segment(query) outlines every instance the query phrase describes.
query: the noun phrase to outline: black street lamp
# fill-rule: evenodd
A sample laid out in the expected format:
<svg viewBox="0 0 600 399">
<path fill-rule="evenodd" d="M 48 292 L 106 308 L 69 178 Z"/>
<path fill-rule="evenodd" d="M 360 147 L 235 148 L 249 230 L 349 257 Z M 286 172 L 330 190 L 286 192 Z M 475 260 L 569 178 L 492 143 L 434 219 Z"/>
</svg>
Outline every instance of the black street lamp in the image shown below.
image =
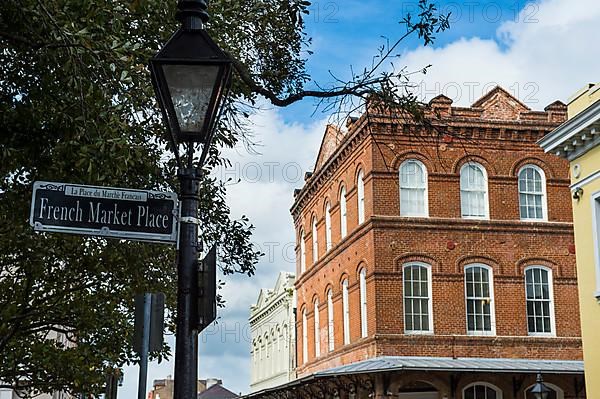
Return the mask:
<svg viewBox="0 0 600 399">
<path fill-rule="evenodd" d="M 536 384 L 534 385 L 530 391 L 533 395 L 535 399 L 547 399 L 548 396 L 551 391 L 550 390 L 544 383 L 543 380 L 541 373 L 538 373 L 537 376 Z"/>
<path fill-rule="evenodd" d="M 202 167 L 214 134 L 214 124 L 220 111 L 222 100 L 228 91 L 232 68 L 232 62 L 203 29 L 208 19 L 206 0 L 179 0 L 177 18 L 183 25 L 150 61 L 149 65 L 155 92 L 170 134 L 169 138 L 178 164 L 178 176 L 180 183 L 181 212 L 178 245 L 178 272 L 174 399 L 195 399 L 197 395 L 198 333 L 199 325 L 206 325 L 206 320 L 198 312 L 198 253 L 200 249 L 198 239 L 198 225 L 199 189 Z M 187 145 L 187 158 L 185 167 L 181 164 L 179 144 Z M 193 163 L 196 142 L 201 144 L 202 149 L 198 165 Z"/>
</svg>

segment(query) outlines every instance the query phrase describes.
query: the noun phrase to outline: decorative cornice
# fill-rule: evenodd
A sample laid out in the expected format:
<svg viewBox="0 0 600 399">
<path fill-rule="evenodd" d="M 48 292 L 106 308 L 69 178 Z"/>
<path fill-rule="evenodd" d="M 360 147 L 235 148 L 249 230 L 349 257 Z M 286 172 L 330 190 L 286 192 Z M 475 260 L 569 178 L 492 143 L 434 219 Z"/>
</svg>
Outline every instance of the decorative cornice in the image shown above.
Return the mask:
<svg viewBox="0 0 600 399">
<path fill-rule="evenodd" d="M 580 113 L 562 124 L 542 138 L 538 143 L 545 151 L 567 159 L 570 161 L 582 155 L 591 149 L 600 145 L 600 100 L 598 100 Z"/>
<path fill-rule="evenodd" d="M 293 295 L 284 290 L 276 299 L 269 302 L 266 307 L 261 308 L 263 309 L 258 309 L 250 315 L 249 320 L 250 325 L 252 325 L 263 319 L 268 315 L 274 313 L 280 306 L 284 304 L 291 305 L 291 300 Z"/>
</svg>

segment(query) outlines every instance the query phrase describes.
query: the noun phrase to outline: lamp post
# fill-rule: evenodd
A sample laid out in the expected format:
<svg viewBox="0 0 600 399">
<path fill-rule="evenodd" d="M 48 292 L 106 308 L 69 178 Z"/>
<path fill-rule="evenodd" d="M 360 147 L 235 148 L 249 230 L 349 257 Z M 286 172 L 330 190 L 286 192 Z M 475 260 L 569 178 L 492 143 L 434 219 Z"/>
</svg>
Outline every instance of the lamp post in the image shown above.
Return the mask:
<svg viewBox="0 0 600 399">
<path fill-rule="evenodd" d="M 169 131 L 169 139 L 177 161 L 180 186 L 181 212 L 178 242 L 177 281 L 177 303 L 174 399 L 195 399 L 197 395 L 197 376 L 198 326 L 206 323 L 198 313 L 198 253 L 201 248 L 198 239 L 198 224 L 199 190 L 202 167 L 207 155 L 214 134 L 213 127 L 220 111 L 222 101 L 228 90 L 232 67 L 231 61 L 204 30 L 204 24 L 208 21 L 207 0 L 178 0 L 176 19 L 181 22 L 181 27 L 149 62 L 152 81 L 163 116 Z M 201 152 L 198 164 L 194 165 L 194 152 L 201 146 Z M 182 163 L 179 145 L 184 146 L 184 158 Z"/>
<path fill-rule="evenodd" d="M 547 399 L 548 396 L 550 392 L 550 389 L 544 384 L 543 379 L 541 373 L 538 373 L 537 376 L 536 383 L 532 388 L 530 391 L 533 395 L 535 399 Z"/>
</svg>

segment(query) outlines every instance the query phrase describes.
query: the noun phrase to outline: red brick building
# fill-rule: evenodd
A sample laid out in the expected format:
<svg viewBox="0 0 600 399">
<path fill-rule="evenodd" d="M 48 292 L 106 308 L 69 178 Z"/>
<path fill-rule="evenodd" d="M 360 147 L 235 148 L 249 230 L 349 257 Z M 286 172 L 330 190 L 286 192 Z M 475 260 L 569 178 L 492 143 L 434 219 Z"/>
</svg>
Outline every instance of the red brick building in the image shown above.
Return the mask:
<svg viewBox="0 0 600 399">
<path fill-rule="evenodd" d="M 256 394 L 252 397 L 297 398 L 528 399 L 538 371 L 552 390 L 548 399 L 585 398 L 570 199 L 568 164 L 561 159 L 544 153 L 535 142 L 566 119 L 566 106 L 559 101 L 548 105 L 544 111 L 533 111 L 499 86 L 467 108 L 453 107 L 450 99 L 441 95 L 433 99 L 426 111 L 431 121 L 426 127 L 407 118 L 382 114 L 371 106 L 359 119 L 350 119 L 345 132 L 330 126 L 325 133 L 313 174 L 307 174 L 305 186 L 296 192 L 292 210 L 297 236 L 297 381 Z"/>
<path fill-rule="evenodd" d="M 467 399 L 526 398 L 539 370 L 553 391 L 548 398 L 585 398 L 567 162 L 543 152 L 535 142 L 566 119 L 566 106 L 558 101 L 540 111 L 533 111 L 501 88 L 496 88 L 467 108 L 453 107 L 449 98 L 440 95 L 430 102 L 431 125 L 424 127 L 404 118 L 380 114 L 371 107 L 361 118 L 349 120 L 347 133 L 328 126 L 315 167 L 302 189 L 296 192 L 292 213 L 297 234 L 297 380 L 271 397 L 294 397 L 463 398 Z"/>
</svg>

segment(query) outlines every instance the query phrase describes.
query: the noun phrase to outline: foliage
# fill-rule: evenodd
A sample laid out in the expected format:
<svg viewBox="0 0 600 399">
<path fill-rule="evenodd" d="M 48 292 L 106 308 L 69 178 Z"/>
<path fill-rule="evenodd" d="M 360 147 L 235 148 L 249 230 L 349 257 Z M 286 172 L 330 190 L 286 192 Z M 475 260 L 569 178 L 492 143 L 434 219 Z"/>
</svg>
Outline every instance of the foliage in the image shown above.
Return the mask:
<svg viewBox="0 0 600 399">
<path fill-rule="evenodd" d="M 58 391 L 101 393 L 106 371 L 137 360 L 131 348 L 133 301 L 136 292 L 164 291 L 173 316 L 175 279 L 174 249 L 169 246 L 57 234 L 34 233 L 28 223 L 32 183 L 37 180 L 176 191 L 174 161 L 165 156 L 166 141 L 146 66 L 148 60 L 178 27 L 174 19 L 175 1 L 153 0 L 1 0 L 0 5 L 0 303 L 0 380 L 4 386 L 21 388 L 24 394 Z M 343 102 L 352 95 L 365 99 L 374 94 L 398 103 L 407 98 L 390 83 L 402 77 L 403 73 L 378 72 L 383 62 L 376 63 L 350 81 L 332 89 L 304 90 L 309 81 L 303 56 L 311 40 L 305 36 L 302 16 L 308 12 L 309 2 L 301 0 L 211 0 L 209 33 L 235 60 L 236 74 L 207 168 L 228 162 L 220 157 L 218 147 L 235 145 L 245 134 L 244 126 L 248 110 L 261 95 L 281 107 L 310 96 Z M 247 218 L 233 220 L 226 205 L 224 184 L 208 177 L 203 181 L 201 215 L 204 244 L 220 243 L 220 263 L 225 274 L 238 272 L 252 275 L 260 253 L 249 243 L 253 227 Z M 422 14 L 406 22 L 407 35 L 416 31 L 428 44 L 436 29 L 444 29 L 448 19 L 436 19 L 426 0 L 420 0 Z M 389 57 L 395 46 L 383 51 L 381 61 Z M 167 346 L 155 357 L 171 356 Z M 416 101 L 409 99 L 407 107 Z"/>
</svg>

